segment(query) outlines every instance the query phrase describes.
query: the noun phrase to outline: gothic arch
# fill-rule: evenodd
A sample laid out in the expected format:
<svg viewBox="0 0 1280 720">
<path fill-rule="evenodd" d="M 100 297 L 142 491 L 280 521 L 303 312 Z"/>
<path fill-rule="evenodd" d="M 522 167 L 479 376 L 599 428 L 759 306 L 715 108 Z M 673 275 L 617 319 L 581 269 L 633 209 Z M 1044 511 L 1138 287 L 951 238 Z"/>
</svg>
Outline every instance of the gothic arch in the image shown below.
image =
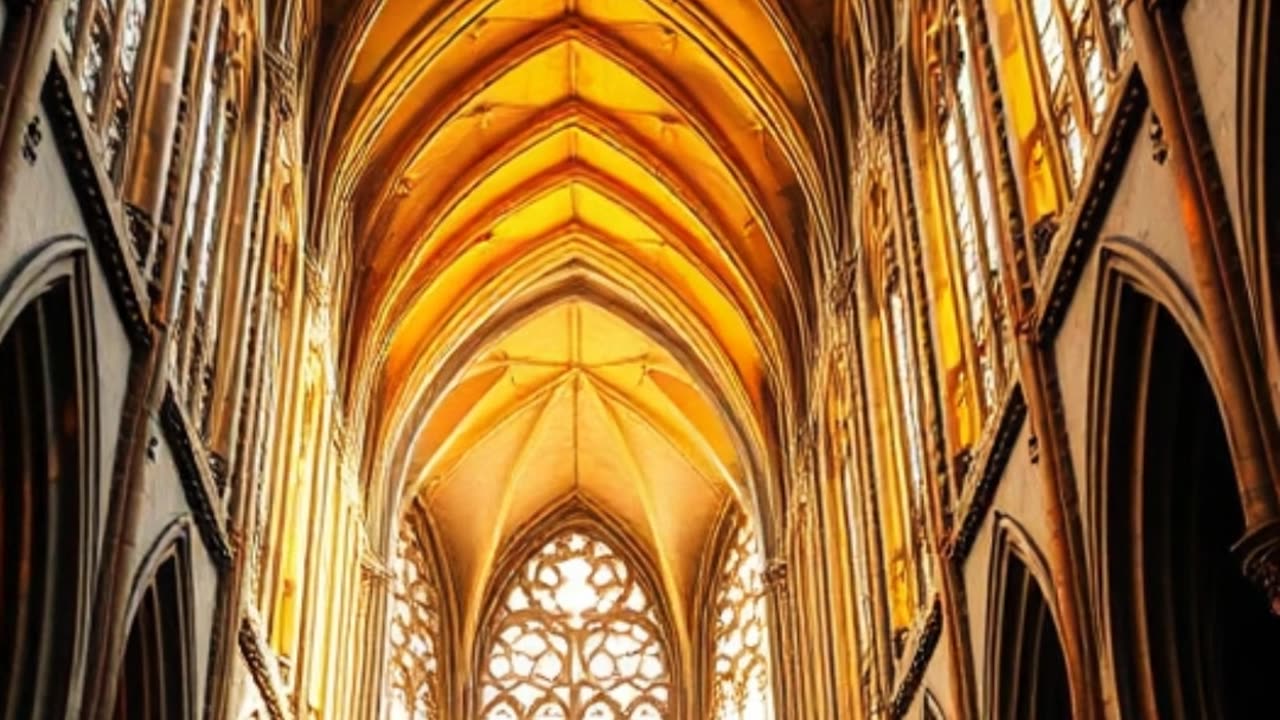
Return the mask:
<svg viewBox="0 0 1280 720">
<path fill-rule="evenodd" d="M 11 392 L 0 406 L 0 477 L 4 478 L 0 499 L 3 554 L 0 558 L 3 616 L 0 620 L 0 676 L 8 679 L 0 689 L 0 713 L 14 717 L 59 716 L 76 713 L 82 688 L 93 578 L 97 567 L 99 442 L 98 433 L 97 362 L 90 297 L 87 244 L 82 238 L 66 236 L 49 240 L 18 263 L 14 272 L 0 283 L 0 375 Z"/>
<path fill-rule="evenodd" d="M 715 654 L 712 639 L 716 621 L 715 597 L 719 572 L 725 555 L 733 541 L 737 523 L 742 522 L 742 514 L 729 502 L 722 509 L 701 565 L 698 578 L 697 597 L 701 600 L 696 615 L 690 625 L 692 637 L 699 639 L 691 643 L 692 655 L 690 662 L 697 682 L 692 688 L 687 706 L 694 717 L 706 717 L 711 706 L 712 679 L 714 675 Z"/>
<path fill-rule="evenodd" d="M 514 580 L 544 547 L 567 535 L 577 533 L 606 545 L 630 572 L 636 584 L 647 597 L 658 632 L 657 641 L 665 652 L 667 686 L 666 717 L 676 718 L 685 717 L 687 701 L 679 688 L 691 688 L 690 655 L 691 642 L 678 630 L 683 625 L 675 621 L 667 592 L 658 579 L 657 562 L 646 549 L 644 544 L 631 536 L 624 523 L 614 520 L 609 513 L 586 497 L 575 496 L 566 499 L 532 520 L 512 537 L 493 565 L 480 606 L 477 610 L 473 645 L 457 655 L 468 659 L 468 672 L 456 674 L 465 694 L 464 704 L 469 708 L 470 716 L 478 717 L 482 709 L 483 667 L 508 595 L 514 586 Z"/>
<path fill-rule="evenodd" d="M 1244 578 L 1232 548 L 1247 530 L 1234 468 L 1236 460 L 1228 411 L 1223 409 L 1195 304 L 1167 270 L 1132 243 L 1112 239 L 1104 244 L 1090 382 L 1087 504 L 1085 527 L 1095 621 L 1108 647 L 1117 700 L 1124 715 L 1229 716 L 1257 705 L 1268 682 L 1280 669 L 1271 650 L 1280 640 L 1280 626 L 1267 613 L 1263 596 Z M 1231 658 L 1231 673 L 1221 672 L 1225 658 Z"/>
<path fill-rule="evenodd" d="M 195 718 L 198 710 L 196 644 L 193 614 L 195 596 L 191 572 L 192 520 L 187 514 L 172 521 L 153 542 L 143 559 L 132 585 L 126 617 L 129 628 L 115 693 L 113 717 L 119 720 L 167 720 L 171 718 Z"/>
<path fill-rule="evenodd" d="M 996 720 L 1033 717 L 1042 720 L 1071 717 L 1070 686 L 1052 593 L 1044 592 L 1051 582 L 1047 563 L 1027 532 L 1010 516 L 997 512 L 994 521 L 988 600 L 984 711 L 982 716 Z"/>
<path fill-rule="evenodd" d="M 437 668 L 436 688 L 439 693 L 438 706 L 440 713 L 434 720 L 442 720 L 454 715 L 453 709 L 465 706 L 456 696 L 455 688 L 449 686 L 448 679 L 459 674 L 455 660 L 460 656 L 454 651 L 461 647 L 458 618 L 462 612 L 448 567 L 448 559 L 442 551 L 436 529 L 429 512 L 419 504 L 413 503 L 401 516 L 399 524 L 413 534 L 422 555 L 419 571 L 425 570 L 424 581 L 434 586 L 434 610 L 437 614 L 433 653 Z M 387 674 L 380 674 L 383 686 L 389 686 L 390 680 Z M 385 664 L 388 668 L 396 661 L 389 657 Z M 389 617 L 389 622 L 394 624 L 394 619 Z"/>
<path fill-rule="evenodd" d="M 394 426 L 379 429 L 386 452 L 374 454 L 373 462 L 386 462 L 388 466 L 371 475 L 387 485 L 370 493 L 375 502 L 390 510 L 405 502 L 414 490 L 409 465 L 417 441 L 413 430 L 420 428 L 479 349 L 533 315 L 562 301 L 581 300 L 603 307 L 656 341 L 688 370 L 706 397 L 713 401 L 745 466 L 746 487 L 733 488 L 757 524 L 776 498 L 778 480 L 773 471 L 780 459 L 762 453 L 760 449 L 778 446 L 763 439 L 770 430 L 758 425 L 745 390 L 730 369 L 733 365 L 723 352 L 708 352 L 708 345 L 716 341 L 694 321 L 677 325 L 662 321 L 635 299 L 635 293 L 592 265 L 575 262 L 552 268 L 534 284 L 521 288 L 517 296 L 489 314 L 459 312 L 467 326 L 449 334 L 467 339 L 464 343 L 455 343 L 431 364 L 415 371 L 424 381 L 407 384 L 417 392 L 397 399 L 387 417 Z M 767 550 L 775 539 L 773 528 L 762 528 L 760 540 Z M 394 528 L 376 529 L 377 537 L 389 538 Z M 373 518 L 388 516 L 375 508 L 369 514 Z M 420 358 L 434 356 L 424 348 Z"/>
</svg>

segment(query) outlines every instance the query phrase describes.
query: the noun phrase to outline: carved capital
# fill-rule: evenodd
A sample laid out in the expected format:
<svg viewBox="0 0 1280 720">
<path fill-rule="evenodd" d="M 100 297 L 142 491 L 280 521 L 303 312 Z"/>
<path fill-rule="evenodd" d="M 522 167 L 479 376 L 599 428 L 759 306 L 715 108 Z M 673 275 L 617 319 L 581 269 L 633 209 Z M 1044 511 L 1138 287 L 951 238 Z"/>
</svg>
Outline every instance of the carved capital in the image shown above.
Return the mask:
<svg viewBox="0 0 1280 720">
<path fill-rule="evenodd" d="M 788 572 L 788 565 L 785 559 L 775 558 L 768 562 L 762 574 L 762 579 L 766 590 L 771 593 L 783 592 L 785 589 Z"/>
<path fill-rule="evenodd" d="M 1247 577 L 1263 590 L 1273 614 L 1280 616 L 1280 521 L 1276 521 L 1250 532 L 1236 545 L 1235 550 L 1241 558 L 1243 571 Z"/>
<path fill-rule="evenodd" d="M 846 252 L 830 275 L 827 288 L 828 298 L 833 308 L 839 312 L 846 312 L 852 308 L 855 300 L 858 259 L 856 251 Z"/>
<path fill-rule="evenodd" d="M 867 77 L 869 117 L 873 126 L 879 131 L 887 125 L 889 119 L 895 111 L 899 96 L 899 62 L 897 54 L 892 47 L 877 53 L 867 67 Z"/>
<path fill-rule="evenodd" d="M 264 54 L 267 73 L 267 87 L 272 104 L 283 120 L 290 120 L 294 115 L 298 91 L 296 78 L 297 72 L 293 60 L 280 50 L 273 48 L 267 48 Z"/>
</svg>

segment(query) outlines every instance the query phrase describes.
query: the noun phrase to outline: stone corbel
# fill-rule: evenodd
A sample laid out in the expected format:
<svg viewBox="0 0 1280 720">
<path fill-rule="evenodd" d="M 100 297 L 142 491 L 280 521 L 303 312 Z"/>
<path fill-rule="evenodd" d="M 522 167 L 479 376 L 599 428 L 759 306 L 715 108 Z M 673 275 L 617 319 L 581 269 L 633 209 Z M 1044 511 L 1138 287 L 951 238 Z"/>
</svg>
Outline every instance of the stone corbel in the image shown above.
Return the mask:
<svg viewBox="0 0 1280 720">
<path fill-rule="evenodd" d="M 785 592 L 787 583 L 788 567 L 787 560 L 780 558 L 775 558 L 768 561 L 762 575 L 762 579 L 766 593 L 774 596 Z"/>
<path fill-rule="evenodd" d="M 841 313 L 847 312 L 854 306 L 856 287 L 857 263 L 857 253 L 851 251 L 845 253 L 829 277 L 827 292 L 829 301 L 836 312 Z"/>
<path fill-rule="evenodd" d="M 1241 559 L 1244 574 L 1263 590 L 1272 613 L 1280 617 L 1280 519 L 1252 531 L 1236 544 L 1234 550 Z"/>
<path fill-rule="evenodd" d="M 869 118 L 873 127 L 883 131 L 896 109 L 900 95 L 899 74 L 899 59 L 895 48 L 890 47 L 877 53 L 867 69 L 867 85 L 869 89 Z"/>
<path fill-rule="evenodd" d="M 264 52 L 264 56 L 267 73 L 267 86 L 272 105 L 282 120 L 287 121 L 293 118 L 297 101 L 297 73 L 294 61 L 283 52 L 275 48 L 267 47 Z"/>
</svg>

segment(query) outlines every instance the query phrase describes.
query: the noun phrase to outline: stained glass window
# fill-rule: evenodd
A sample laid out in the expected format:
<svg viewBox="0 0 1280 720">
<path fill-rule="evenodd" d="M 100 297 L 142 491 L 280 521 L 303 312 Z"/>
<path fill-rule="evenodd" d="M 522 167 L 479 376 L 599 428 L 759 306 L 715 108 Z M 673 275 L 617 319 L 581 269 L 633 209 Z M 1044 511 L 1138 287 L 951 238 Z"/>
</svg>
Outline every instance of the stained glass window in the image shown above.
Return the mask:
<svg viewBox="0 0 1280 720">
<path fill-rule="evenodd" d="M 234 168 L 238 117 L 237 79 L 230 71 L 236 66 L 228 61 L 230 38 L 230 16 L 224 6 L 215 16 L 217 21 L 200 57 L 206 70 L 200 85 L 193 149 L 193 163 L 184 195 L 180 242 L 181 254 L 175 277 L 173 309 L 176 315 L 171 336 L 174 346 L 170 359 L 177 380 L 177 390 L 186 407 L 189 419 L 205 433 L 210 431 L 213 407 L 209 400 L 218 369 L 216 364 L 220 334 L 219 297 L 209 289 L 217 286 L 224 261 L 223 220 L 230 191 L 228 173 Z"/>
<path fill-rule="evenodd" d="M 983 130 L 975 65 L 968 35 L 969 29 L 962 14 L 956 13 L 954 30 L 958 48 L 957 62 L 951 70 L 952 85 L 947 90 L 947 110 L 943 117 L 941 131 L 947 189 L 951 204 L 953 242 L 960 267 L 965 299 L 965 312 L 978 379 L 979 398 L 983 413 L 989 413 L 996 404 L 1003 382 L 1004 370 L 1001 360 L 1009 330 L 1001 302 L 1000 283 L 1001 256 L 993 184 Z"/>
<path fill-rule="evenodd" d="M 1111 100 L 1111 82 L 1118 57 L 1129 49 L 1130 39 L 1120 0 L 1030 0 L 1030 18 L 1040 58 L 1044 89 L 1070 187 L 1073 191 L 1082 180 L 1091 138 L 1099 133 Z"/>
<path fill-rule="evenodd" d="M 672 688 L 669 650 L 664 639 L 663 626 L 650 595 L 632 566 L 604 541 L 581 530 L 569 530 L 551 540 L 529 558 L 511 580 L 488 629 L 480 676 L 479 717 L 489 720 L 653 720 L 669 717 Z"/>
<path fill-rule="evenodd" d="M 438 649 L 441 627 L 439 596 L 426 551 L 411 522 L 402 524 L 394 566 L 393 593 L 391 605 L 390 646 L 388 673 L 390 720 L 436 720 L 440 719 L 440 673 Z"/>
<path fill-rule="evenodd" d="M 901 473 L 897 503 L 884 505 L 883 512 L 892 512 L 895 504 L 900 516 L 900 523 L 884 523 L 886 528 L 899 527 L 903 538 L 888 538 L 891 590 L 895 598 L 896 624 L 905 628 L 925 604 L 932 593 L 932 573 L 927 533 L 927 467 L 920 402 L 917 393 L 920 387 L 916 356 L 912 348 L 913 336 L 905 284 L 899 279 L 887 290 L 887 311 L 884 320 L 890 341 L 889 371 L 892 375 L 887 386 L 893 389 L 898 418 L 897 428 Z"/>
<path fill-rule="evenodd" d="M 715 603 L 713 713 L 716 720 L 763 720 L 774 717 L 769 668 L 769 640 L 765 589 L 763 579 L 763 562 L 754 534 L 745 524 L 737 530 L 733 543 L 726 552 L 718 578 Z"/>
<path fill-rule="evenodd" d="M 71 53 L 74 71 L 78 78 L 86 116 L 98 123 L 102 133 L 105 167 L 116 182 L 121 180 L 122 160 L 128 145 L 137 92 L 137 86 L 152 7 L 150 0 L 70 0 L 63 16 L 63 44 Z M 82 21 L 88 24 L 81 47 L 76 48 Z"/>
</svg>

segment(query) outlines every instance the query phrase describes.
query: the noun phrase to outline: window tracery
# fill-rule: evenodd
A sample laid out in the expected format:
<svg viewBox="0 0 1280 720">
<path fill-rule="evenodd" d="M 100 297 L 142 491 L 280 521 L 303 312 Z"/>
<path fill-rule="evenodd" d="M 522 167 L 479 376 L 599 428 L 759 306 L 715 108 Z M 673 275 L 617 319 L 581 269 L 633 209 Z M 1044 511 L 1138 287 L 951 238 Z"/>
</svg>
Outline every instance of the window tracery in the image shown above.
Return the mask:
<svg viewBox="0 0 1280 720">
<path fill-rule="evenodd" d="M 1002 259 L 995 196 L 976 65 L 970 38 L 970 28 L 962 9 L 954 3 L 947 3 L 944 11 L 940 70 L 945 82 L 934 90 L 938 93 L 939 127 L 945 194 L 949 210 L 949 238 L 964 301 L 959 309 L 968 334 L 970 376 L 976 380 L 978 417 L 986 417 L 994 410 L 1006 380 L 1005 358 L 1010 356 L 1009 340 L 1011 330 L 1004 307 L 1001 280 Z"/>
<path fill-rule="evenodd" d="M 63 17 L 63 46 L 71 53 L 73 69 L 83 96 L 86 116 L 97 125 L 102 135 L 105 165 L 113 180 L 122 181 L 123 159 L 128 147 L 143 53 L 147 43 L 152 7 L 150 0 L 71 0 Z"/>
<path fill-rule="evenodd" d="M 928 474 L 920 400 L 920 384 L 909 288 L 898 261 L 899 248 L 893 220 L 893 201 L 886 188 L 881 171 L 873 168 L 864 198 L 861 237 L 874 261 L 873 280 L 876 291 L 868 309 L 870 314 L 868 339 L 871 361 L 868 371 L 883 437 L 876 442 L 878 466 L 884 479 L 882 491 L 878 493 L 878 523 L 883 535 L 883 549 L 892 628 L 898 637 L 913 625 L 932 593 L 927 527 Z"/>
<path fill-rule="evenodd" d="M 754 534 L 745 522 L 739 526 L 722 562 L 718 578 L 715 602 L 713 712 L 716 720 L 761 720 L 774 716 L 769 667 L 769 639 L 765 588 L 763 577 L 764 563 Z"/>
<path fill-rule="evenodd" d="M 388 674 L 390 719 L 395 720 L 438 720 L 441 716 L 439 641 L 441 634 L 440 597 L 431 572 L 427 553 L 411 522 L 402 523 L 395 562 L 391 604 L 390 651 Z"/>
<path fill-rule="evenodd" d="M 191 168 L 182 206 L 178 246 L 180 255 L 175 277 L 173 309 L 176 314 L 170 360 L 175 386 L 193 424 L 207 437 L 212 425 L 210 397 L 216 377 L 220 335 L 221 295 L 209 289 L 220 287 L 225 263 L 225 222 L 231 190 L 229 178 L 237 159 L 239 120 L 239 72 L 243 69 L 237 55 L 231 15 L 225 7 L 214 8 L 213 28 L 202 48 L 197 68 L 203 68 L 199 87 Z"/>
<path fill-rule="evenodd" d="M 1120 57 L 1129 49 L 1130 40 L 1122 3 L 1117 0 L 1030 0 L 1024 11 L 1034 40 L 1045 105 L 1053 128 L 1066 174 L 1068 194 L 1074 193 L 1083 177 L 1087 154 L 1093 138 L 1099 133 L 1111 100 L 1111 90 Z"/>
<path fill-rule="evenodd" d="M 552 538 L 528 559 L 512 579 L 489 626 L 480 675 L 479 716 L 488 720 L 523 720 L 528 719 L 601 720 L 608 718 L 651 720 L 668 717 L 672 693 L 669 649 L 653 599 L 640 581 L 637 571 L 603 540 L 575 528 Z"/>
</svg>

